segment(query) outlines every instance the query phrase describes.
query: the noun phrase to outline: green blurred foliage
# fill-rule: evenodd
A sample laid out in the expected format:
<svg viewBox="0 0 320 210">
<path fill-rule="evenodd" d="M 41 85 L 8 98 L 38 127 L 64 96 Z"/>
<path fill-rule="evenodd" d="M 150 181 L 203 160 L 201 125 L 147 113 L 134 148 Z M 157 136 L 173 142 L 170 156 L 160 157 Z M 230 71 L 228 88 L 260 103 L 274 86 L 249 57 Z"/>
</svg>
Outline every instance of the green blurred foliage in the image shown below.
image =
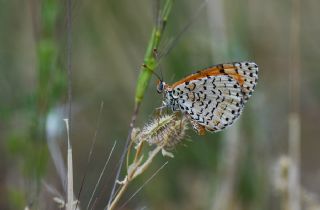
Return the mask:
<svg viewBox="0 0 320 210">
<path fill-rule="evenodd" d="M 8 192 L 9 203 L 12 205 L 12 209 L 24 209 L 22 208 L 26 207 L 26 202 L 27 204 L 24 193 L 23 191 L 22 193 L 20 189 L 13 190 L 15 189 L 10 189 Z"/>
<path fill-rule="evenodd" d="M 33 12 L 32 16 L 39 19 L 32 19 L 34 35 L 33 39 L 35 47 L 35 59 L 37 64 L 33 65 L 36 85 L 33 84 L 34 89 L 30 91 L 28 95 L 22 95 L 18 109 L 12 109 L 8 108 L 3 111 L 8 117 L 10 123 L 10 117 L 14 119 L 17 113 L 23 114 L 17 117 L 26 118 L 22 120 L 28 123 L 18 125 L 24 128 L 19 131 L 13 129 L 7 131 L 8 137 L 6 140 L 6 147 L 9 154 L 9 160 L 13 160 L 20 165 L 21 177 L 25 182 L 30 182 L 29 187 L 21 185 L 13 186 L 9 188 L 8 198 L 11 206 L 14 210 L 18 206 L 21 208 L 27 205 L 30 200 L 35 201 L 27 191 L 33 191 L 32 196 L 37 194 L 42 190 L 41 181 L 47 171 L 48 157 L 48 150 L 45 138 L 46 120 L 47 115 L 51 107 L 59 103 L 66 89 L 66 82 L 65 73 L 61 71 L 61 62 L 58 62 L 60 48 L 56 30 L 58 25 L 58 16 L 61 9 L 61 5 L 58 1 L 46 0 L 37 5 L 33 4 L 31 1 L 25 5 Z M 37 201 L 33 204 L 37 207 Z M 40 30 L 37 30 L 39 26 Z"/>
</svg>

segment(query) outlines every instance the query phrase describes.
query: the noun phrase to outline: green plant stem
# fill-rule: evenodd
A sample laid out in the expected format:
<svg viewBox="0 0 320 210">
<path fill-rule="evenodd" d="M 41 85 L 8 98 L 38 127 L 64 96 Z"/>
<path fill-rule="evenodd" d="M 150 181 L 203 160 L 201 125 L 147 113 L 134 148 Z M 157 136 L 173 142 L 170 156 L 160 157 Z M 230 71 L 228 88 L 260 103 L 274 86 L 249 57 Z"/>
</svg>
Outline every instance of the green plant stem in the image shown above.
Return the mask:
<svg viewBox="0 0 320 210">
<path fill-rule="evenodd" d="M 150 81 L 152 75 L 156 66 L 156 59 L 154 55 L 154 49 L 158 49 L 164 30 L 166 27 L 167 20 L 171 10 L 172 6 L 173 0 L 166 0 L 164 7 L 162 15 L 161 13 L 161 18 L 160 25 L 153 28 L 152 34 L 150 39 L 148 45 L 144 59 L 144 64 L 141 68 L 140 74 L 138 80 L 136 89 L 135 100 L 136 104 L 140 105 L 140 104 L 143 99 L 146 90 Z"/>
<path fill-rule="evenodd" d="M 138 78 L 135 96 L 135 103 L 134 110 L 132 115 L 128 134 L 123 152 L 120 159 L 119 167 L 118 167 L 115 179 L 117 181 L 119 178 L 123 162 L 128 151 L 133 146 L 128 143 L 131 141 L 131 134 L 138 114 L 140 106 L 149 83 L 152 75 L 156 66 L 156 60 L 154 54 L 154 49 L 157 49 L 159 46 L 163 32 L 166 27 L 167 20 L 171 10 L 173 2 L 173 0 L 166 0 L 164 7 L 163 12 L 161 16 L 160 26 L 156 25 L 153 30 L 148 45 L 144 58 L 144 65 L 142 65 L 140 73 Z M 107 209 L 111 209 L 110 203 L 114 203 L 114 195 L 116 186 L 116 182 L 115 182 L 112 189 L 109 199 Z"/>
</svg>

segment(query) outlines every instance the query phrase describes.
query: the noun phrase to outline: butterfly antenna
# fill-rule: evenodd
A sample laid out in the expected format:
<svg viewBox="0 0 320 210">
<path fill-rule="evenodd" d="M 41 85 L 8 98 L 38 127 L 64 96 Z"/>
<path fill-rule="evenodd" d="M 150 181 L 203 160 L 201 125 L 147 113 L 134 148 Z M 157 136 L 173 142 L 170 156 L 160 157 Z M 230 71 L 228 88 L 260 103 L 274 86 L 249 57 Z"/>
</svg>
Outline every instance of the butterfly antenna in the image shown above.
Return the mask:
<svg viewBox="0 0 320 210">
<path fill-rule="evenodd" d="M 147 69 L 161 81 L 163 81 L 161 77 L 153 70 L 150 68 L 145 64 L 144 64 L 141 66 L 145 68 L 146 69 Z"/>
<path fill-rule="evenodd" d="M 177 35 L 171 40 L 170 40 L 166 50 L 165 49 L 163 54 L 162 54 L 160 59 L 165 56 L 169 54 L 171 51 L 176 45 L 180 39 L 183 34 L 185 33 L 198 17 L 201 13 L 202 10 L 206 4 L 207 4 L 208 0 L 203 0 L 200 5 L 197 9 L 194 14 L 189 20 L 187 23 Z"/>
<path fill-rule="evenodd" d="M 163 76 L 163 73 L 161 65 L 161 63 L 159 63 L 159 68 L 161 79 L 162 82 L 164 78 Z"/>
<path fill-rule="evenodd" d="M 153 50 L 153 54 L 157 62 L 157 66 L 156 67 L 158 66 L 160 73 L 160 77 L 161 79 L 159 80 L 163 81 L 163 72 L 161 67 L 161 63 L 159 62 L 160 60 L 160 58 L 158 50 L 156 48 L 154 49 Z"/>
</svg>

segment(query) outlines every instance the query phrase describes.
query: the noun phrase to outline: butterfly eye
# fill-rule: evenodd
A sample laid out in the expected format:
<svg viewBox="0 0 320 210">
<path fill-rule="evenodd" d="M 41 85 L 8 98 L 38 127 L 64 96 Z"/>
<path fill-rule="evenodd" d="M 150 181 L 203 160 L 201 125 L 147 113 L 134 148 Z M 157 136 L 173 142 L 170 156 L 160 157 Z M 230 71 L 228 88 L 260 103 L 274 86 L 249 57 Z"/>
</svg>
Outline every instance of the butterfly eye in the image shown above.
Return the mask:
<svg viewBox="0 0 320 210">
<path fill-rule="evenodd" d="M 157 91 L 158 93 L 162 93 L 164 88 L 164 82 L 159 80 L 157 86 Z"/>
</svg>

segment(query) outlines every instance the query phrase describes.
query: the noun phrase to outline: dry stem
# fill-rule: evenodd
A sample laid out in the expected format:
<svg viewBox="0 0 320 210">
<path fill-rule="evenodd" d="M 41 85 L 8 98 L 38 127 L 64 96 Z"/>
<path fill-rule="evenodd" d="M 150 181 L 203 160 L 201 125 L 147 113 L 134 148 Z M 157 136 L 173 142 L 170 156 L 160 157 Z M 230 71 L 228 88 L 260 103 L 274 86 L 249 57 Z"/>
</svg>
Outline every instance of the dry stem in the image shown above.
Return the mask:
<svg viewBox="0 0 320 210">
<path fill-rule="evenodd" d="M 149 167 L 152 162 L 154 158 L 163 148 L 163 146 L 158 146 L 149 153 L 147 160 L 143 161 L 142 162 L 143 156 L 141 152 L 143 145 L 142 141 L 136 150 L 135 157 L 132 164 L 128 167 L 127 174 L 123 181 L 117 182 L 121 184 L 120 190 L 118 192 L 110 205 L 108 210 L 112 210 L 115 208 L 119 201 L 122 196 L 128 187 L 131 181 L 141 174 Z"/>
</svg>

